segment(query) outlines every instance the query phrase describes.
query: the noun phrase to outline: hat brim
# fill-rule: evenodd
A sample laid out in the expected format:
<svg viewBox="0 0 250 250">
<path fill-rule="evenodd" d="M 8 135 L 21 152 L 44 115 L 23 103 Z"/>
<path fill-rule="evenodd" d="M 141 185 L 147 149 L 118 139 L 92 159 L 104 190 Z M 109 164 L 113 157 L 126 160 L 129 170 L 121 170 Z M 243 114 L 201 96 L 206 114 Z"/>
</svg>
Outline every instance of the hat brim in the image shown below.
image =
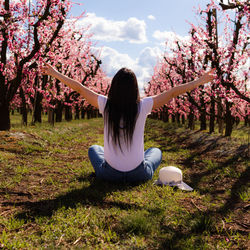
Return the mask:
<svg viewBox="0 0 250 250">
<path fill-rule="evenodd" d="M 182 190 L 189 191 L 193 191 L 193 188 L 186 184 L 187 183 L 182 182 L 179 184 L 177 184 L 177 187 Z"/>
<path fill-rule="evenodd" d="M 193 191 L 193 188 L 188 185 L 182 181 L 182 182 L 176 185 L 170 185 L 168 186 L 177 186 L 179 189 L 187 191 Z M 157 179 L 154 183 L 156 185 L 168 185 L 168 184 L 163 183 L 159 180 L 161 179 Z"/>
</svg>

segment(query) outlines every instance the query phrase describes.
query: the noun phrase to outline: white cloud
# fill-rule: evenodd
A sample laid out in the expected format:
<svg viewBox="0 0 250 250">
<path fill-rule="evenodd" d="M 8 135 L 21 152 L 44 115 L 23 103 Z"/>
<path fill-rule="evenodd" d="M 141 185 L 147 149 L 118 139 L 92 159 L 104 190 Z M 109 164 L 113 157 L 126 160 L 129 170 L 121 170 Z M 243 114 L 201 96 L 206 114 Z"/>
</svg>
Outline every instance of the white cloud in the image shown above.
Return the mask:
<svg viewBox="0 0 250 250">
<path fill-rule="evenodd" d="M 155 20 L 156 18 L 152 15 L 148 15 L 147 18 L 151 20 Z"/>
<path fill-rule="evenodd" d="M 114 75 L 119 69 L 123 67 L 134 68 L 135 62 L 128 54 L 119 53 L 118 51 L 112 48 L 108 47 L 103 47 L 101 50 L 100 57 L 103 63 L 102 67 L 110 77 L 114 76 Z"/>
<path fill-rule="evenodd" d="M 153 33 L 153 37 L 157 40 L 159 41 L 162 46 L 167 46 L 168 48 L 172 48 L 176 46 L 175 41 L 178 40 L 184 42 L 188 42 L 190 38 L 190 36 L 182 36 L 178 35 L 175 33 L 171 31 L 161 31 L 157 30 Z"/>
<path fill-rule="evenodd" d="M 157 40 L 162 41 L 166 41 L 168 39 L 174 39 L 176 35 L 174 32 L 170 31 L 161 31 L 157 30 L 153 33 L 153 37 Z"/>
<path fill-rule="evenodd" d="M 103 17 L 99 17 L 94 13 L 88 13 L 86 17 L 76 22 L 79 27 L 84 26 L 82 27 L 90 26 L 89 32 L 93 34 L 93 39 L 100 40 L 108 42 L 113 41 L 127 41 L 131 43 L 147 43 L 146 30 L 146 26 L 145 22 L 134 17 L 132 17 L 125 21 L 119 21 L 109 20 Z"/>
<path fill-rule="evenodd" d="M 162 57 L 162 52 L 158 47 L 150 48 L 152 47 L 147 47 L 142 50 L 138 59 L 138 64 L 144 67 L 153 68 L 156 64 L 158 60 L 158 59 Z"/>
<path fill-rule="evenodd" d="M 120 53 L 116 50 L 112 48 L 108 47 L 104 47 L 102 48 L 93 48 L 96 52 L 100 53 L 100 57 L 102 61 L 102 67 L 106 73 L 109 77 L 113 77 L 118 70 L 123 67 L 126 67 L 132 70 L 136 74 L 141 94 L 143 94 L 143 88 L 146 83 L 151 79 L 153 73 L 154 67 L 161 55 L 161 52 L 159 48 L 153 48 L 147 47 L 142 50 L 138 58 L 134 59 L 127 54 Z"/>
</svg>

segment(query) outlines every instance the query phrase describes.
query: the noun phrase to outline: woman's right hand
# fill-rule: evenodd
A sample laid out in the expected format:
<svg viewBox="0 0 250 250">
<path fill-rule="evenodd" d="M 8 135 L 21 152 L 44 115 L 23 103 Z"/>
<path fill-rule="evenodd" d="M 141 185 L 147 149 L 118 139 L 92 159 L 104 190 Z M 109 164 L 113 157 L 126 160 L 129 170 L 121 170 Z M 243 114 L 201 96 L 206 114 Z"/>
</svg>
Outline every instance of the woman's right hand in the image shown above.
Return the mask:
<svg viewBox="0 0 250 250">
<path fill-rule="evenodd" d="M 43 65 L 41 69 L 42 75 L 49 75 L 54 77 L 58 71 L 50 65 L 46 63 L 45 63 L 44 67 Z"/>
<path fill-rule="evenodd" d="M 204 84 L 212 81 L 216 78 L 216 74 L 214 73 L 216 73 L 216 69 L 213 69 L 211 70 L 203 75 L 204 76 L 201 76 L 199 80 L 200 80 L 201 84 Z"/>
</svg>

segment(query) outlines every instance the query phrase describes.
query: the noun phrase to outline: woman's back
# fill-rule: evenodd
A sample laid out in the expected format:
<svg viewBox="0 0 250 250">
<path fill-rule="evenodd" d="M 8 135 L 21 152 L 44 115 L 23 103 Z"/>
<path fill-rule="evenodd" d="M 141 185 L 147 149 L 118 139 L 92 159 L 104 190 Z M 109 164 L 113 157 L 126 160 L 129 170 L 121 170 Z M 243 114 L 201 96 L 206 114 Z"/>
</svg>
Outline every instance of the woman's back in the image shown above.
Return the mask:
<svg viewBox="0 0 250 250">
<path fill-rule="evenodd" d="M 105 107 L 108 99 L 104 96 L 99 96 L 98 99 L 99 112 L 104 116 L 104 157 L 108 164 L 112 166 L 114 169 L 125 172 L 126 171 L 130 171 L 134 169 L 143 161 L 144 157 L 144 130 L 146 118 L 149 113 L 150 115 L 153 105 L 153 101 L 151 97 L 148 97 L 141 100 L 138 105 L 138 113 L 136 116 L 136 120 L 132 137 L 130 143 L 127 143 L 123 133 L 124 128 L 120 128 L 119 139 L 120 145 L 116 144 L 108 130 L 108 119 L 105 119 L 106 114 L 105 111 Z"/>
</svg>

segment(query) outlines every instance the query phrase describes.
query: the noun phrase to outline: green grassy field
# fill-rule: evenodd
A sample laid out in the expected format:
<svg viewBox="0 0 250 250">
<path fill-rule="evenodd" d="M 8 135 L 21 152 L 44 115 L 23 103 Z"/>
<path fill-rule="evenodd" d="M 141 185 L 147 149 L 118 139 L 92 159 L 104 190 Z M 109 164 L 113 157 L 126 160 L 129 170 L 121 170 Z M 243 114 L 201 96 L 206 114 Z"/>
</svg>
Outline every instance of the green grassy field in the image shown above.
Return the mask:
<svg viewBox="0 0 250 250">
<path fill-rule="evenodd" d="M 52 127 L 45 122 L 41 125 L 21 127 L 19 118 L 16 114 L 12 119 L 13 128 L 8 132 L 0 132 L 0 249 L 83 249 L 210 249 L 246 249 L 249 245 L 249 172 L 248 163 L 249 151 L 248 138 L 249 128 L 238 127 L 231 139 L 198 131 L 189 131 L 174 124 L 148 119 L 145 131 L 145 147 L 159 147 L 163 153 L 163 160 L 159 169 L 164 166 L 173 165 L 183 169 L 184 181 L 194 188 L 194 192 L 186 192 L 167 186 L 163 187 L 152 185 L 158 175 L 158 169 L 152 181 L 135 185 L 114 184 L 96 180 L 87 155 L 88 147 L 94 144 L 103 144 L 103 119 L 63 122 Z"/>
</svg>

